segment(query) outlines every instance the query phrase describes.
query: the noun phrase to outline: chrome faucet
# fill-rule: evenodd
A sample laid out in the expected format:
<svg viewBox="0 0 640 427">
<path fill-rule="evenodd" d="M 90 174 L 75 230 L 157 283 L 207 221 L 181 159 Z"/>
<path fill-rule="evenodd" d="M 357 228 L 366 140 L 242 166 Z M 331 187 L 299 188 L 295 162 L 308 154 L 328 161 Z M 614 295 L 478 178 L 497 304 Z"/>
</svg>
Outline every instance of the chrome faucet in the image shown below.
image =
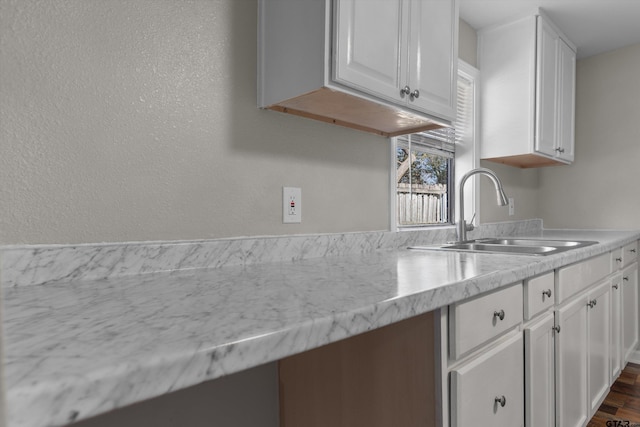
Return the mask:
<svg viewBox="0 0 640 427">
<path fill-rule="evenodd" d="M 482 174 L 488 177 L 493 182 L 496 189 L 497 199 L 498 205 L 503 206 L 508 205 L 508 200 L 500 180 L 492 170 L 485 168 L 476 168 L 466 173 L 461 179 L 459 187 L 459 220 L 457 224 L 457 231 L 458 241 L 462 242 L 467 240 L 466 233 L 474 229 L 473 224 L 466 224 L 464 217 L 464 185 L 468 178 L 476 174 Z"/>
</svg>

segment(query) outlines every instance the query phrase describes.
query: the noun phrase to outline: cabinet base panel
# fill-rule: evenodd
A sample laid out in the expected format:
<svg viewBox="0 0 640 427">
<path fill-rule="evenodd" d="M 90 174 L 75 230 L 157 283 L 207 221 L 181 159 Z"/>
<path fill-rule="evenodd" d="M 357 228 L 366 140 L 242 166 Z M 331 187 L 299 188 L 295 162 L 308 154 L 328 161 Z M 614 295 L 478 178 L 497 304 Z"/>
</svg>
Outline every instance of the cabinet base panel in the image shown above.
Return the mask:
<svg viewBox="0 0 640 427">
<path fill-rule="evenodd" d="M 319 89 L 297 97 L 289 99 L 267 107 L 272 110 L 296 115 L 388 137 L 420 132 L 443 127 L 444 125 L 426 117 L 399 109 L 370 101 L 356 96 L 326 88 Z"/>
<path fill-rule="evenodd" d="M 279 363 L 280 393 L 280 421 L 282 427 L 341 427 L 356 426 L 379 427 L 397 426 L 410 427 L 431 427 L 436 425 L 436 385 L 433 313 L 428 313 L 357 336 L 283 359 Z"/>
</svg>

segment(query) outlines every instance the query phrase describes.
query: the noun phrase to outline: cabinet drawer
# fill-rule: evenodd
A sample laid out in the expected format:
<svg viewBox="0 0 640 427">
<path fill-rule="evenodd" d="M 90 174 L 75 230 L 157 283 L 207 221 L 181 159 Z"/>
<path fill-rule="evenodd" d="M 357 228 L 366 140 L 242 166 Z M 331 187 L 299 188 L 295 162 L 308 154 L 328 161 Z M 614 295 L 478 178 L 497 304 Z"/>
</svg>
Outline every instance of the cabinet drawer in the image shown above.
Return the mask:
<svg viewBox="0 0 640 427">
<path fill-rule="evenodd" d="M 449 321 L 450 347 L 451 358 L 457 359 L 465 355 L 474 349 L 522 322 L 523 316 L 523 297 L 522 284 L 519 283 L 492 293 L 451 305 Z"/>
<path fill-rule="evenodd" d="M 568 297 L 575 294 L 580 291 L 585 289 L 611 273 L 611 255 L 607 253 L 582 262 L 558 269 L 558 279 L 556 282 L 556 293 L 557 303 L 561 303 Z"/>
<path fill-rule="evenodd" d="M 525 319 L 529 320 L 538 314 L 554 305 L 554 297 L 553 293 L 555 292 L 554 279 L 554 273 L 553 271 L 543 275 L 524 281 L 524 313 Z"/>
<path fill-rule="evenodd" d="M 622 264 L 623 268 L 626 267 L 634 262 L 638 260 L 638 240 L 626 245 L 622 249 Z"/>
<path fill-rule="evenodd" d="M 523 362 L 523 335 L 519 333 L 512 338 L 457 369 L 451 372 L 451 427 L 488 426 L 522 426 L 524 421 Z"/>
</svg>

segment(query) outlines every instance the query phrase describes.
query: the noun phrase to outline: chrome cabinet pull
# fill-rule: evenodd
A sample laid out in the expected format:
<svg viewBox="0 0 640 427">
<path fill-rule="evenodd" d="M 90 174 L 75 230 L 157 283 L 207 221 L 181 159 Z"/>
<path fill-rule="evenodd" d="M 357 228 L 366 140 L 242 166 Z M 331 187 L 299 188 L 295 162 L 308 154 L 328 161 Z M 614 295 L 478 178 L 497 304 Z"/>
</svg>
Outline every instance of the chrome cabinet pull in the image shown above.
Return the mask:
<svg viewBox="0 0 640 427">
<path fill-rule="evenodd" d="M 407 85 L 400 91 L 401 95 L 409 95 L 411 94 L 411 90 L 409 86 Z"/>
<path fill-rule="evenodd" d="M 501 405 L 499 406 L 504 407 L 506 404 L 506 398 L 503 394 L 502 396 L 499 396 L 495 397 L 495 403 Z"/>
<path fill-rule="evenodd" d="M 617 290 L 619 286 L 617 283 L 613 285 L 613 289 Z"/>
<path fill-rule="evenodd" d="M 624 276 L 623 279 L 625 281 L 629 281 L 629 277 L 628 276 Z"/>
<path fill-rule="evenodd" d="M 597 304 L 597 300 L 594 299 L 594 300 L 589 301 L 587 304 L 587 306 L 589 306 L 591 308 L 595 307 Z"/>
<path fill-rule="evenodd" d="M 418 90 L 417 89 L 412 92 L 411 92 L 410 96 L 412 100 L 416 98 L 419 98 L 420 94 Z"/>
<path fill-rule="evenodd" d="M 552 293 L 551 289 L 547 289 L 546 291 L 542 291 L 543 299 L 544 302 L 544 298 L 545 294 L 549 299 L 551 297 Z"/>
<path fill-rule="evenodd" d="M 564 153 L 565 152 L 564 148 L 561 148 L 559 147 L 554 150 L 560 153 Z"/>
<path fill-rule="evenodd" d="M 614 259 L 618 262 L 622 262 L 622 258 L 616 258 Z"/>
<path fill-rule="evenodd" d="M 630 249 L 630 252 L 635 254 L 636 253 L 636 249 Z"/>
<path fill-rule="evenodd" d="M 556 333 L 560 333 L 561 328 L 558 324 L 557 326 L 552 327 L 552 330 L 556 332 Z"/>
<path fill-rule="evenodd" d="M 494 318 L 497 317 L 498 317 L 500 321 L 504 320 L 505 314 L 504 310 L 500 309 L 502 310 L 496 311 L 494 311 Z"/>
</svg>

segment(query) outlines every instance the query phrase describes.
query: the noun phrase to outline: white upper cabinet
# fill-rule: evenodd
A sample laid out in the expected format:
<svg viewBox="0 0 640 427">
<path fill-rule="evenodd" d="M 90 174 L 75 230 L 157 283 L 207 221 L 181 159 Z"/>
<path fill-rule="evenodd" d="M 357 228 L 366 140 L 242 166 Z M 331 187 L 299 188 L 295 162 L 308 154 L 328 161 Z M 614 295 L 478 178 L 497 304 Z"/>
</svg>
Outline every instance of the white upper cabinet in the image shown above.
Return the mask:
<svg viewBox="0 0 640 427">
<path fill-rule="evenodd" d="M 458 13 L 456 0 L 259 0 L 258 106 L 390 136 L 405 134 L 449 125 L 455 120 L 457 84 L 457 47 Z"/>
<path fill-rule="evenodd" d="M 540 10 L 537 15 L 530 16 L 479 31 L 479 57 L 481 73 L 481 158 L 520 167 L 534 167 L 573 162 L 574 156 L 575 63 L 576 59 L 575 48 Z"/>
<path fill-rule="evenodd" d="M 400 90 L 407 84 L 408 56 L 407 42 L 408 38 L 408 11 L 404 0 L 387 0 L 383 1 L 361 0 L 340 0 L 336 5 L 335 66 L 333 72 L 333 81 L 358 90 L 398 102 L 404 102 Z"/>
</svg>

